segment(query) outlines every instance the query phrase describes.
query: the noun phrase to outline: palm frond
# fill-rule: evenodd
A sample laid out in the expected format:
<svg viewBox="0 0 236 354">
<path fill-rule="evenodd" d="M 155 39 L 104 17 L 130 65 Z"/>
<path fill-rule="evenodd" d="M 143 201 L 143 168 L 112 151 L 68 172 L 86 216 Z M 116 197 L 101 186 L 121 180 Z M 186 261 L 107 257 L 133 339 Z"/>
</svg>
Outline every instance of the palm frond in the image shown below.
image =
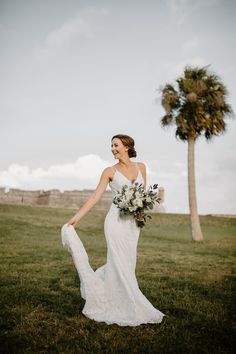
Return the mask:
<svg viewBox="0 0 236 354">
<path fill-rule="evenodd" d="M 176 136 L 180 139 L 185 141 L 190 137 L 196 138 L 201 135 L 205 135 L 206 139 L 210 139 L 214 135 L 219 135 L 225 131 L 225 119 L 227 115 L 232 116 L 233 111 L 230 105 L 226 102 L 228 91 L 219 77 L 215 74 L 209 71 L 209 66 L 199 67 L 195 67 L 187 66 L 184 71 L 183 75 L 176 80 L 176 86 L 168 83 L 162 89 L 162 104 L 167 114 L 160 120 L 163 127 L 176 123 Z"/>
<path fill-rule="evenodd" d="M 171 125 L 173 122 L 173 115 L 171 113 L 167 113 L 166 115 L 162 117 L 161 122 L 162 127 L 165 127 Z"/>
</svg>

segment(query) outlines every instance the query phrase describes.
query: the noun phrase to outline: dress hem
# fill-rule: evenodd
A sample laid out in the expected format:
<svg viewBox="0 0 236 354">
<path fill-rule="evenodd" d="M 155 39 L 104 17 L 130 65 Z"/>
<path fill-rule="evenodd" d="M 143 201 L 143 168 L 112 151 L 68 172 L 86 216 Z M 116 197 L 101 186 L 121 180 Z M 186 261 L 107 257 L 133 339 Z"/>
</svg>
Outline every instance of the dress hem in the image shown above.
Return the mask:
<svg viewBox="0 0 236 354">
<path fill-rule="evenodd" d="M 128 326 L 133 327 L 138 326 L 144 324 L 160 324 L 162 321 L 165 316 L 166 318 L 166 315 L 165 314 L 161 314 L 159 319 L 155 319 L 147 321 L 141 321 L 131 322 L 112 320 L 109 321 L 109 320 L 102 319 L 98 317 L 91 315 L 82 311 L 83 315 L 88 318 L 92 320 L 94 320 L 98 322 L 102 322 L 107 324 L 109 325 L 116 324 L 120 326 Z"/>
</svg>

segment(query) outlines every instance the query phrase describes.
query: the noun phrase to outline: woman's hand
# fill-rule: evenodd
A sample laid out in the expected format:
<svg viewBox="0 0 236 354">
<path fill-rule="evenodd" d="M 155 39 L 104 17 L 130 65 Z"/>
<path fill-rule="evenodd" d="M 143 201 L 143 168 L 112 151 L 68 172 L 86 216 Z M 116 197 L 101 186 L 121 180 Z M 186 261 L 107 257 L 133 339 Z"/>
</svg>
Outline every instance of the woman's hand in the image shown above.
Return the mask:
<svg viewBox="0 0 236 354">
<path fill-rule="evenodd" d="M 67 223 L 68 226 L 70 226 L 70 225 L 74 227 L 75 227 L 79 220 L 78 221 L 78 216 L 76 215 L 70 219 Z"/>
</svg>

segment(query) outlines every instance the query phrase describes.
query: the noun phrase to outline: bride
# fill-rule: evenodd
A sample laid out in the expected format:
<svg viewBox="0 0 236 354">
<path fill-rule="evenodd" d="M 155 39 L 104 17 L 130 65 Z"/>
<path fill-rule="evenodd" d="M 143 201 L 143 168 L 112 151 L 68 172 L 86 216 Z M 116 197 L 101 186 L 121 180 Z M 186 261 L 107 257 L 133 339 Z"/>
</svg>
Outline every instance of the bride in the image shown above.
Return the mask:
<svg viewBox="0 0 236 354">
<path fill-rule="evenodd" d="M 136 152 L 134 146 L 134 140 L 130 137 L 126 135 L 116 135 L 112 137 L 111 146 L 111 150 L 118 163 L 113 166 L 107 168 L 103 171 L 98 185 L 96 189 L 86 202 L 72 218 L 62 228 L 62 241 L 63 245 L 71 254 L 80 278 L 80 287 L 81 295 L 85 300 L 85 305 L 82 311 L 84 315 L 93 320 L 105 322 L 108 324 L 117 324 L 121 326 L 136 326 L 147 323 L 160 323 L 165 315 L 153 306 L 143 294 L 139 288 L 135 274 L 137 247 L 140 232 L 140 228 L 136 224 L 133 216 L 119 216 L 119 210 L 113 202 L 105 218 L 104 229 L 107 246 L 107 263 L 95 271 L 91 268 L 86 251 L 81 241 L 74 228 L 85 214 L 97 203 L 109 183 L 113 195 L 125 185 L 130 185 L 134 182 L 143 183 L 146 189 L 146 166 L 142 163 L 135 163 L 129 159 L 136 156 Z"/>
</svg>

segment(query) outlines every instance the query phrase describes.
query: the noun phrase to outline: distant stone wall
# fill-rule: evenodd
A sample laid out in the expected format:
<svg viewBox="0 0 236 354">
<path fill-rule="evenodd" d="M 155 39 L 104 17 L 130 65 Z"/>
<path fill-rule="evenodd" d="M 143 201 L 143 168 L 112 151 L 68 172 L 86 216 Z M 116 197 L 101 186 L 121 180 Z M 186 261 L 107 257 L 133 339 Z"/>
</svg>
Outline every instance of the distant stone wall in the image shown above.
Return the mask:
<svg viewBox="0 0 236 354">
<path fill-rule="evenodd" d="M 60 192 L 60 191 L 56 189 L 45 191 L 29 191 L 17 189 L 11 189 L 7 192 L 4 188 L 0 188 L 0 204 L 7 204 L 29 205 L 38 206 L 57 207 L 66 208 L 71 208 L 75 209 L 81 207 L 84 203 L 94 191 L 92 190 L 77 190 Z M 101 198 L 98 202 L 94 207 L 95 209 L 102 210 L 108 209 L 112 201 L 112 195 L 111 191 L 107 190 L 103 194 Z M 156 212 L 166 212 L 163 206 L 164 198 L 164 188 L 160 186 L 159 191 L 159 196 L 161 200 L 160 204 L 156 204 L 156 205 L 153 211 Z"/>
</svg>

